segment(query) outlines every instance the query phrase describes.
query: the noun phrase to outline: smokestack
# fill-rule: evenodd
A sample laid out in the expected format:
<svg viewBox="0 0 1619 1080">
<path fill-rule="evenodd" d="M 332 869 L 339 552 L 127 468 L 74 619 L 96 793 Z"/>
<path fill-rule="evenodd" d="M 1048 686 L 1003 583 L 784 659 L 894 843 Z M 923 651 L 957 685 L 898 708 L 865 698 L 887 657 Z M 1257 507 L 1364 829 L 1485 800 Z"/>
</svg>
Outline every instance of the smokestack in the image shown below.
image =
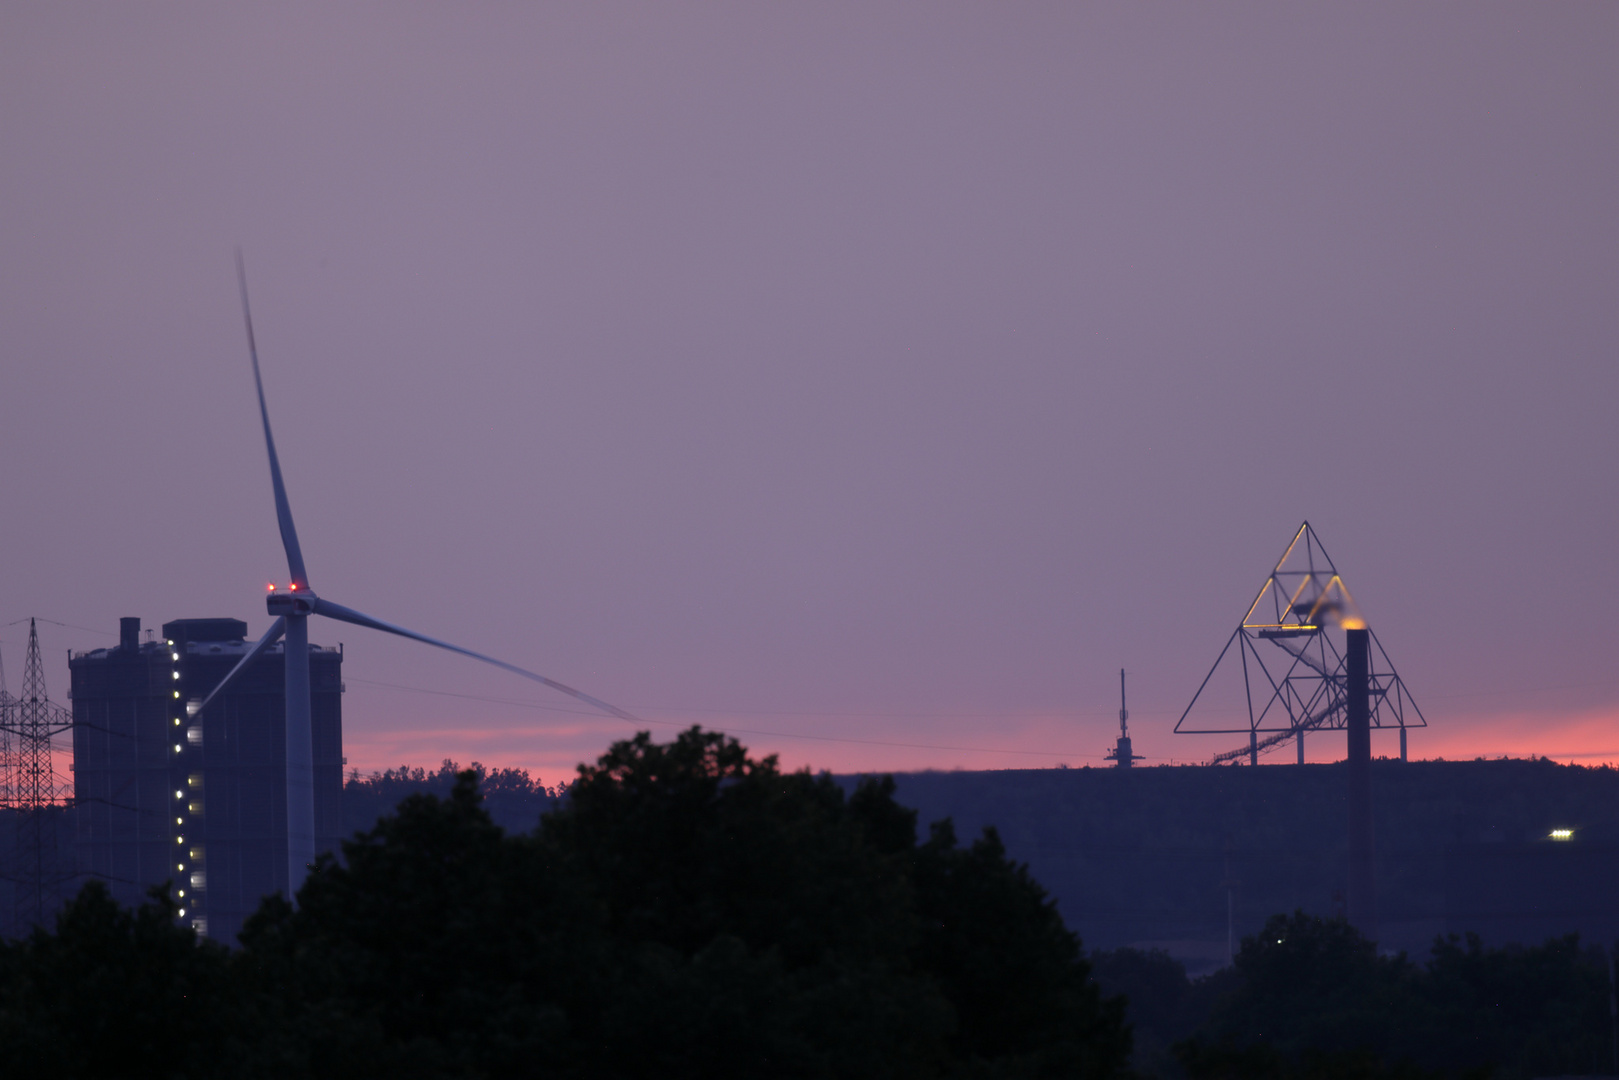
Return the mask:
<svg viewBox="0 0 1619 1080">
<path fill-rule="evenodd" d="M 132 653 L 138 651 L 141 626 L 141 620 L 137 617 L 122 617 L 120 621 L 120 649 Z"/>
<path fill-rule="evenodd" d="M 1370 783 L 1370 729 L 1369 630 L 1361 628 L 1347 630 L 1347 699 L 1349 843 L 1348 921 L 1372 941 L 1377 937 L 1373 834 Z"/>
</svg>

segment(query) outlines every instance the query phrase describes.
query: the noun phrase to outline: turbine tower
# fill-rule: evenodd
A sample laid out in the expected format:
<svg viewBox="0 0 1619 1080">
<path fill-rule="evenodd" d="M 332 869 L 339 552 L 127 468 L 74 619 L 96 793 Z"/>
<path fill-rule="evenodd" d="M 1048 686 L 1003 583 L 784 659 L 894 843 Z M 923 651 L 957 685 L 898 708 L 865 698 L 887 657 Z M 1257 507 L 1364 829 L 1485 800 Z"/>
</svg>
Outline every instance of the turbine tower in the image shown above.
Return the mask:
<svg viewBox="0 0 1619 1080">
<path fill-rule="evenodd" d="M 568 695 L 607 714 L 635 723 L 641 722 L 632 714 L 559 682 L 492 657 L 372 617 L 317 595 L 311 586 L 296 533 L 268 416 L 249 305 L 244 265 L 238 251 L 237 270 L 249 351 L 267 450 L 279 531 L 288 562 L 290 582 L 285 592 L 272 585 L 267 598 L 267 612 L 275 618 L 268 630 L 197 707 L 187 709 L 192 716 L 203 711 L 264 651 L 285 636 L 285 733 L 289 882 L 289 898 L 295 894 L 315 856 L 315 840 L 308 618 L 317 615 L 407 638 L 488 663 Z"/>
</svg>

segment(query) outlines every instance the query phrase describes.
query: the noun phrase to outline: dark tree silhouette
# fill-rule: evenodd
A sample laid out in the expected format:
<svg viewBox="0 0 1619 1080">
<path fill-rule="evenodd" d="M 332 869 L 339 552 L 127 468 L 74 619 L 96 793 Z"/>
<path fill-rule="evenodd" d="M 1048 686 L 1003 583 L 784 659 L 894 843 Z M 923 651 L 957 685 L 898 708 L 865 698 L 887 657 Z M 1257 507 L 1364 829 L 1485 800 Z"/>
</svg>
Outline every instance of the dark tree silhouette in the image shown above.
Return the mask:
<svg viewBox="0 0 1619 1080">
<path fill-rule="evenodd" d="M 58 916 L 55 934 L 37 928 L 26 938 L 0 944 L 0 1034 L 5 1074 L 72 1077 L 197 1078 L 242 1075 L 242 1054 L 252 1044 L 252 1056 L 261 1060 L 257 1045 L 263 1026 L 252 995 L 235 979 L 227 949 L 198 941 L 192 931 L 176 924 L 174 904 L 161 889 L 134 912 L 119 906 L 100 882 L 89 882 Z"/>
<path fill-rule="evenodd" d="M 1496 1076 L 1499 1080 L 1602 1071 L 1612 1066 L 1606 961 L 1599 950 L 1581 949 L 1574 935 L 1538 946 L 1485 949 L 1475 935 L 1438 939 L 1425 966 L 1412 963 L 1404 954 L 1384 955 L 1342 919 L 1323 919 L 1300 913 L 1273 916 L 1259 935 L 1243 940 L 1230 992 L 1217 1002 L 1197 1037 L 1176 1048 L 1189 1075 L 1196 1077 L 1257 1076 Z"/>
<path fill-rule="evenodd" d="M 913 814 L 894 803 L 892 781 L 867 779 L 849 798 L 829 776 L 780 772 L 774 759 L 752 760 L 735 740 L 694 728 L 665 745 L 644 735 L 616 744 L 569 788 L 569 798 L 529 835 L 508 836 L 488 821 L 471 774 L 463 774 L 448 799 L 416 795 L 310 875 L 295 911 L 286 903 L 268 903 L 244 932 L 246 978 L 285 1004 L 275 1044 L 297 1047 L 302 1068 L 321 1076 L 471 1076 L 540 1071 L 562 1076 L 1110 1076 L 1122 1070 L 1129 1046 L 1120 1003 L 1102 1000 L 1079 948 L 1039 886 L 1006 857 L 992 831 L 963 849 L 944 823 L 919 845 Z"/>
<path fill-rule="evenodd" d="M 892 779 L 864 779 L 848 794 L 828 776 L 781 772 L 774 759 L 752 760 L 736 741 L 695 728 L 662 745 L 644 735 L 616 744 L 574 782 L 534 831 L 508 835 L 489 818 L 475 770 L 454 775 L 443 795 L 415 793 L 316 867 L 293 905 L 271 897 L 248 924 L 238 951 L 195 940 L 161 890 L 133 912 L 92 883 L 61 914 L 55 931 L 0 944 L 0 1038 L 7 1070 L 71 1077 L 689 1077 L 1104 1077 L 1124 1074 L 1131 1044 L 1122 990 L 1151 1038 L 1138 1066 L 1199 1078 L 1254 1077 L 1290 1080 L 1493 1075 L 1497 1080 L 1601 1070 L 1611 1059 L 1606 956 L 1568 937 L 1537 947 L 1486 948 L 1476 937 L 1440 939 L 1424 964 L 1382 954 L 1341 920 L 1277 915 L 1244 944 L 1232 968 L 1192 983 L 1170 957 L 1124 949 L 1098 955 L 1094 973 L 1041 887 L 1006 854 L 994 829 L 963 846 L 946 820 L 918 841 L 915 813 L 896 804 Z M 523 774 L 483 774 L 525 799 L 537 786 Z"/>
</svg>

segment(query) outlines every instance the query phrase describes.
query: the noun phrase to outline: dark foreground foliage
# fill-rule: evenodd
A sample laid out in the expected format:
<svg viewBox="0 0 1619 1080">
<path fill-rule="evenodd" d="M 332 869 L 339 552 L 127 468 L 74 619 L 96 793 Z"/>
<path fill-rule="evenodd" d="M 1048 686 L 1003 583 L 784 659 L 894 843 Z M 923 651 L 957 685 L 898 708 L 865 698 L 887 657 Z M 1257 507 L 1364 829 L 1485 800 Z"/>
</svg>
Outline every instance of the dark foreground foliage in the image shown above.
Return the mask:
<svg viewBox="0 0 1619 1080">
<path fill-rule="evenodd" d="M 55 935 L 38 929 L 22 940 L 0 944 L 0 1043 L 4 1075 L 87 1077 L 140 1076 L 208 1076 L 214 1056 L 238 1051 L 233 1033 L 252 1026 L 253 1002 L 242 992 L 223 945 L 197 942 L 193 933 L 176 925 L 174 904 L 158 891 L 134 913 L 117 905 L 100 882 L 91 882 L 59 915 Z"/>
<path fill-rule="evenodd" d="M 944 822 L 919 844 L 913 813 L 894 802 L 892 781 L 866 781 L 848 798 L 829 777 L 780 773 L 773 759 L 751 761 L 735 740 L 693 729 L 666 746 L 642 736 L 614 745 L 595 767 L 582 767 L 568 799 L 530 835 L 505 835 L 482 808 L 474 774 L 462 774 L 448 798 L 417 794 L 344 848 L 344 863 L 323 859 L 292 905 L 271 898 L 248 924 L 238 951 L 193 942 L 161 898 L 130 914 L 92 885 L 68 908 L 56 931 L 0 948 L 0 1029 L 11 1065 L 37 1062 L 57 1076 L 628 1077 L 1101 1077 L 1121 1074 L 1130 1047 L 1120 1002 L 1102 999 L 1076 940 L 1023 868 L 1009 861 L 993 831 L 962 847 Z"/>
<path fill-rule="evenodd" d="M 1118 950 L 1093 956 L 1095 977 L 1107 993 L 1124 993 L 1137 1028 L 1137 1066 L 1142 1072 L 1203 1078 L 1389 1078 L 1493 1076 L 1496 1080 L 1612 1071 L 1614 1046 L 1609 1007 L 1608 958 L 1598 949 L 1582 949 L 1574 935 L 1538 946 L 1486 949 L 1475 935 L 1438 939 L 1425 963 L 1417 965 L 1403 954 L 1384 955 L 1342 919 L 1326 920 L 1300 913 L 1270 918 L 1261 934 L 1245 939 L 1232 967 L 1203 980 L 1188 981 L 1179 965 L 1165 954 Z"/>
</svg>

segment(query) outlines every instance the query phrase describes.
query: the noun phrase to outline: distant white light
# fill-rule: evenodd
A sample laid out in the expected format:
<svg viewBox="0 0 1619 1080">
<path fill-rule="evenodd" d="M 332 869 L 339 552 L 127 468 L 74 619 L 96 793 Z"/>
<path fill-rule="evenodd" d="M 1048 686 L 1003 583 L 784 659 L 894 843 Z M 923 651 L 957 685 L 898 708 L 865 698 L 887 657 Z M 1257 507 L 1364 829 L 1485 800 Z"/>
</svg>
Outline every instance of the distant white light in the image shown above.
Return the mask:
<svg viewBox="0 0 1619 1080">
<path fill-rule="evenodd" d="M 176 841 L 177 839 L 177 844 L 183 844 L 184 840 L 183 836 L 177 836 Z"/>
<path fill-rule="evenodd" d="M 1559 828 L 1551 831 L 1550 836 L 1551 840 L 1562 841 L 1572 840 L 1574 830 L 1566 828 Z"/>
<path fill-rule="evenodd" d="M 183 871 L 184 869 L 184 865 L 183 863 L 181 864 L 177 864 L 177 869 Z"/>
<path fill-rule="evenodd" d="M 175 793 L 175 797 L 178 799 L 183 798 L 183 792 L 178 790 Z"/>
<path fill-rule="evenodd" d="M 173 693 L 173 697 L 176 699 L 180 699 L 180 691 L 176 690 Z"/>
<path fill-rule="evenodd" d="M 185 909 L 181 908 L 178 911 L 178 915 L 182 917 L 185 915 Z"/>
<path fill-rule="evenodd" d="M 183 818 L 178 818 L 177 816 L 177 825 L 179 825 L 183 824 Z"/>
<path fill-rule="evenodd" d="M 171 659 L 176 662 L 181 658 L 177 652 L 171 652 Z"/>
<path fill-rule="evenodd" d="M 172 677 L 175 681 L 180 679 L 180 674 L 177 670 L 172 672 Z"/>
<path fill-rule="evenodd" d="M 176 753 L 181 752 L 181 744 L 175 744 L 174 749 Z"/>
</svg>

